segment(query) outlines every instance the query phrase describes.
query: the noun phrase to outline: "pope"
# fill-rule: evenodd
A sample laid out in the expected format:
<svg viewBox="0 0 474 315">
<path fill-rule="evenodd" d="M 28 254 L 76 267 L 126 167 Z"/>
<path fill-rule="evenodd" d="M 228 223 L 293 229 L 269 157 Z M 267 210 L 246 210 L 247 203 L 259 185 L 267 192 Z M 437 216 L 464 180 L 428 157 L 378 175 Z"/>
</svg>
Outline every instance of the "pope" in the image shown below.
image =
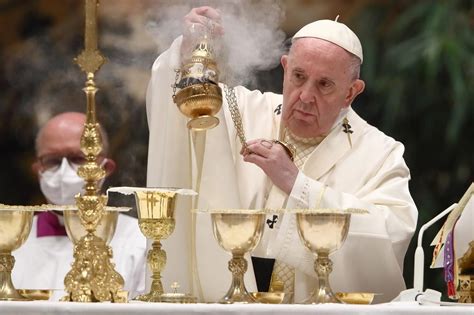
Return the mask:
<svg viewBox="0 0 474 315">
<path fill-rule="evenodd" d="M 215 301 L 224 295 L 230 281 L 226 255 L 214 241 L 209 216 L 199 215 L 194 220 L 189 213 L 191 207 L 206 209 L 224 208 L 255 209 L 334 208 L 338 209 L 357 208 L 366 209 L 370 214 L 353 216 L 348 236 L 344 246 L 332 256 L 334 271 L 330 277 L 334 291 L 379 293 L 376 302 L 389 301 L 405 288 L 403 276 L 403 259 L 417 223 L 417 210 L 409 191 L 410 172 L 403 158 L 404 146 L 366 122 L 351 107 L 355 99 L 366 87 L 359 74 L 363 60 L 362 46 L 355 33 L 342 23 L 330 20 L 319 20 L 302 27 L 293 37 L 290 51 L 280 59 L 284 71 L 283 95 L 249 90 L 241 86 L 232 88 L 220 83 L 224 95 L 222 110 L 217 114 L 220 124 L 203 136 L 202 132 L 187 132 L 186 120 L 173 103 L 171 86 L 175 81 L 175 69 L 179 69 L 191 40 L 188 31 L 174 41 L 170 48 L 159 56 L 154 63 L 147 93 L 147 110 L 150 133 L 147 186 L 199 187 L 199 198 L 195 204 L 183 202 L 179 205 L 177 227 L 174 234 L 163 246 L 174 249 L 168 252 L 168 266 L 164 273 L 164 282 L 178 280 L 185 289 L 192 290 L 204 301 Z M 290 296 L 289 302 L 302 302 L 315 288 L 314 256 L 302 245 L 297 232 L 295 216 L 291 214 L 269 216 L 261 244 L 252 255 L 275 260 L 273 271 L 262 286 L 263 271 L 259 267 L 255 273 L 250 263 L 245 280 L 249 290 L 256 290 L 256 280 L 260 289 L 268 289 L 268 282 L 280 281 Z M 218 11 L 210 7 L 199 7 L 190 11 L 184 18 L 185 29 L 204 27 L 211 21 L 217 34 L 225 35 Z M 238 108 L 247 140 L 247 148 L 242 150 L 229 107 Z M 227 93 L 235 93 L 235 101 L 228 102 Z"/>
</svg>

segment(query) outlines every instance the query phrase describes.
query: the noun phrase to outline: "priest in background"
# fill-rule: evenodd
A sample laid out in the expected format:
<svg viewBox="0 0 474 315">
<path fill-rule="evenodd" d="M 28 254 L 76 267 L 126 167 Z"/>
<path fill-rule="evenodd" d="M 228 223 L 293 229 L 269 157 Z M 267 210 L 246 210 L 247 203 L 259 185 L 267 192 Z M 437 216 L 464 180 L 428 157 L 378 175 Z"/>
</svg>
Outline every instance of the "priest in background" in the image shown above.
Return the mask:
<svg viewBox="0 0 474 315">
<path fill-rule="evenodd" d="M 75 195 L 82 191 L 85 181 L 76 174 L 79 166 L 85 163 L 85 157 L 80 148 L 80 141 L 86 119 L 85 114 L 73 112 L 66 112 L 51 118 L 38 132 L 36 140 L 36 160 L 32 166 L 33 171 L 38 174 L 39 184 L 42 192 L 49 203 L 60 205 L 68 205 L 75 204 Z M 66 234 L 63 217 L 60 213 L 52 212 L 42 212 L 35 214 L 31 231 L 28 239 L 22 247 L 13 253 L 16 261 L 12 276 L 14 285 L 18 288 L 31 289 L 64 289 L 64 279 L 73 261 L 73 246 Z M 119 214 L 116 230 L 110 245 L 113 250 L 113 261 L 116 265 L 115 269 L 122 275 L 125 281 L 124 289 L 132 294 L 145 291 L 146 248 L 146 239 L 139 230 L 137 219 L 123 214 Z M 108 157 L 108 137 L 102 128 L 103 149 L 98 158 L 98 163 L 103 166 L 108 176 L 114 172 L 116 165 L 114 161 Z"/>
</svg>

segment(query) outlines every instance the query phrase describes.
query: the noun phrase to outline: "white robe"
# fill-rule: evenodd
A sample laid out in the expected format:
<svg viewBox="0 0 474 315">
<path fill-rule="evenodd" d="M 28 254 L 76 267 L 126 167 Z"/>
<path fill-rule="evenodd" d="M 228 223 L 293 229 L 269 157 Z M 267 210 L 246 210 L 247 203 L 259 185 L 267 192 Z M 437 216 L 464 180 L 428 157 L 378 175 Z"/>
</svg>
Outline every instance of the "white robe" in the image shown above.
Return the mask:
<svg viewBox="0 0 474 315">
<path fill-rule="evenodd" d="M 376 297 L 378 302 L 392 300 L 405 286 L 402 273 L 404 256 L 416 226 L 417 210 L 408 190 L 409 171 L 403 159 L 404 146 L 366 123 L 351 109 L 346 113 L 353 131 L 351 148 L 339 120 L 333 127 L 332 131 L 316 148 L 302 167 L 289 197 L 274 185 L 261 170 L 253 164 L 244 162 L 239 153 L 241 146 L 234 127 L 225 97 L 222 109 L 217 115 L 221 124 L 207 132 L 206 138 L 198 203 L 195 208 L 244 208 L 283 207 L 287 198 L 286 208 L 302 207 L 315 207 L 323 187 L 327 185 L 320 206 L 338 208 L 353 207 L 367 209 L 371 214 L 353 215 L 348 237 L 343 247 L 332 256 L 334 268 L 330 278 L 333 291 L 382 293 Z M 174 69 L 180 68 L 180 37 L 154 63 L 147 93 L 147 113 L 150 132 L 147 183 L 149 187 L 163 186 L 195 188 L 197 159 L 189 143 L 190 135 L 186 127 L 187 120 L 178 110 L 172 99 L 172 85 L 175 79 Z M 191 236 L 193 229 L 189 211 L 192 202 L 182 199 L 177 206 L 177 227 L 172 236 L 163 243 L 168 255 L 168 263 L 163 274 L 165 287 L 177 279 L 184 291 L 192 291 L 204 301 L 216 301 L 224 295 L 230 284 L 230 273 L 227 269 L 228 254 L 220 249 L 213 237 L 209 216 L 198 214 L 195 228 L 196 242 L 196 262 L 192 254 L 193 245 Z M 276 258 L 296 267 L 295 302 L 302 301 L 310 294 L 316 283 L 316 276 L 313 269 L 314 257 L 302 244 L 297 233 L 294 215 L 284 215 L 272 230 L 267 225 L 261 243 L 253 255 Z M 263 138 L 274 139 L 279 135 L 280 117 L 278 105 L 282 103 L 282 95 L 249 90 L 238 86 L 235 90 L 247 139 Z M 246 276 L 246 285 L 251 292 L 257 288 L 250 262 Z"/>
<path fill-rule="evenodd" d="M 34 216 L 31 232 L 25 243 L 17 250 L 12 253 L 16 260 L 12 275 L 12 280 L 15 287 L 19 289 L 47 289 L 64 290 L 64 279 L 73 261 L 73 245 L 67 236 L 47 236 L 37 237 L 37 216 Z M 129 297 L 135 296 L 137 292 L 144 292 L 145 288 L 146 252 L 146 239 L 139 230 L 137 220 L 127 215 L 120 214 L 114 236 L 110 244 L 113 251 L 113 261 L 116 265 L 115 270 L 123 276 L 125 283 L 124 290 L 129 291 Z"/>
</svg>

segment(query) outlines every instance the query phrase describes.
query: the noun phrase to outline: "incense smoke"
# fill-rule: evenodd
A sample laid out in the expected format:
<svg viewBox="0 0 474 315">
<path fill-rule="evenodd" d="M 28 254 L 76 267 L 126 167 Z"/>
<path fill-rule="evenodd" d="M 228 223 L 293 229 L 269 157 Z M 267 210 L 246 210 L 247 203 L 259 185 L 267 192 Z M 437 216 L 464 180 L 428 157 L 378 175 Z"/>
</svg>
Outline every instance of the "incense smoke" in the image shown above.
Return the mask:
<svg viewBox="0 0 474 315">
<path fill-rule="evenodd" d="M 256 72 L 271 69 L 278 65 L 281 56 L 284 52 L 283 43 L 285 39 L 285 34 L 279 27 L 284 17 L 284 12 L 281 2 L 276 0 L 246 1 L 214 1 L 177 1 L 178 3 L 171 6 L 166 6 L 167 1 L 159 1 L 155 12 L 151 13 L 148 28 L 153 35 L 160 51 L 167 49 L 173 40 L 182 33 L 182 21 L 184 16 L 194 7 L 206 5 L 214 7 L 220 11 L 225 34 L 221 37 L 221 44 L 222 48 L 218 57 L 220 63 L 219 67 L 222 74 L 221 79 L 229 85 L 245 84 L 254 83 Z"/>
</svg>

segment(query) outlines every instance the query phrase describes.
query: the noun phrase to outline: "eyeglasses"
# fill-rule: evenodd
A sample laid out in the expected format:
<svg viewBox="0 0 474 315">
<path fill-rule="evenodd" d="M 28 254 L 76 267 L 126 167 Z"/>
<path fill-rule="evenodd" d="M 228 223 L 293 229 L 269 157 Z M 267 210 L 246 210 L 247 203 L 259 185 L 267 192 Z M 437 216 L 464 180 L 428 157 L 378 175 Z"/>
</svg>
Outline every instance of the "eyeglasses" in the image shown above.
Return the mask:
<svg viewBox="0 0 474 315">
<path fill-rule="evenodd" d="M 53 154 L 49 155 L 45 155 L 38 158 L 38 160 L 43 170 L 48 170 L 52 171 L 57 170 L 61 166 L 63 158 L 66 158 L 69 164 L 76 172 L 78 168 L 86 163 L 86 159 L 83 153 L 75 153 L 66 156 L 56 155 Z"/>
</svg>

